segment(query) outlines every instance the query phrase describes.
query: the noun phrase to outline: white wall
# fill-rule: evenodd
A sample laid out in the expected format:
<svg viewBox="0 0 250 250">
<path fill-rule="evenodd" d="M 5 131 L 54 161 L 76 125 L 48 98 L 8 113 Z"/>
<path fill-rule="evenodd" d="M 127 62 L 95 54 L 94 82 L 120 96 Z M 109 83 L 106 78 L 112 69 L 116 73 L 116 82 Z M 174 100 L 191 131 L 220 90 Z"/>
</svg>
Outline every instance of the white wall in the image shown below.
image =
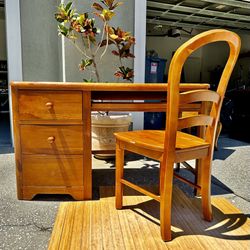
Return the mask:
<svg viewBox="0 0 250 250">
<path fill-rule="evenodd" d="M 40 81 L 59 81 L 59 73 L 61 62 L 59 59 L 59 54 L 57 28 L 57 24 L 54 18 L 54 14 L 56 11 L 57 1 L 45 0 L 20 0 L 21 24 L 22 50 L 23 72 L 23 80 Z"/>
<path fill-rule="evenodd" d="M 134 82 L 139 83 L 144 83 L 145 79 L 145 61 L 146 39 L 146 0 L 135 0 L 134 11 L 134 18 L 135 16 L 134 24 L 135 36 L 136 40 L 135 49 L 134 55 L 135 53 L 134 69 L 135 73 Z M 144 117 L 144 113 L 142 112 L 134 112 L 132 113 L 133 123 L 133 129 L 136 130 L 143 129 Z"/>
<path fill-rule="evenodd" d="M 20 9 L 19 0 L 7 0 L 9 1 L 5 1 L 6 27 L 7 46 L 7 50 L 8 72 L 8 76 L 9 82 L 12 81 L 19 81 L 23 80 L 22 69 L 21 41 L 20 20 Z M 13 125 L 12 127 L 13 121 L 13 115 L 11 111 L 10 113 L 11 123 L 11 127 L 12 143 L 13 141 Z M 11 91 L 9 91 L 9 96 L 10 110 L 12 110 L 12 106 Z"/>
<path fill-rule="evenodd" d="M 88 71 L 83 72 L 79 72 L 78 67 L 82 57 L 78 51 L 74 47 L 66 38 L 65 41 L 66 75 L 66 81 L 81 81 L 85 78 L 88 79 L 92 77 Z M 111 24 L 115 27 L 120 27 L 124 30 L 128 31 L 134 34 L 134 0 L 124 0 L 122 5 L 118 7 L 115 11 L 117 14 L 113 18 L 113 20 Z M 115 46 L 110 46 L 105 56 L 99 62 L 97 59 L 99 72 L 102 81 L 107 82 L 117 82 L 117 78 L 114 77 L 114 73 L 117 69 L 119 65 L 119 58 L 111 54 L 111 50 L 115 50 Z M 75 0 L 73 2 L 74 7 L 78 10 L 78 13 L 82 13 L 90 11 L 94 11 L 91 8 L 92 3 L 97 1 L 91 0 L 89 1 Z M 132 68 L 133 66 L 133 59 L 123 59 L 124 64 Z M 96 16 L 96 27 L 102 28 L 103 24 L 99 20 Z M 93 76 L 94 80 L 95 78 L 94 74 Z M 100 51 L 101 53 L 104 48 Z"/>
<path fill-rule="evenodd" d="M 23 76 L 23 80 L 40 81 L 59 81 L 63 80 L 62 75 L 63 71 L 62 60 L 62 44 L 61 37 L 58 37 L 57 30 L 57 23 L 54 17 L 58 4 L 62 1 L 58 0 L 53 1 L 49 0 L 22 0 L 19 4 L 19 0 L 8 0 L 7 5 L 12 6 L 19 9 L 18 17 L 21 16 L 16 25 L 21 25 L 21 34 L 18 39 L 21 37 L 21 41 L 22 47 L 20 53 L 22 53 L 22 62 L 21 64 Z M 66 61 L 65 65 L 66 77 L 66 81 L 82 81 L 83 78 L 89 78 L 79 72 L 78 68 L 81 58 L 77 50 L 65 39 L 65 49 L 64 49 Z M 134 33 L 134 0 L 125 0 L 123 5 L 117 8 L 117 15 L 114 19 L 115 21 L 114 25 Z M 113 64 L 119 64 L 118 58 L 111 55 L 103 59 L 100 66 L 100 71 L 103 76 L 103 81 L 108 81 L 113 82 L 117 81 L 113 75 L 116 68 Z M 88 1 L 78 0 L 74 0 L 74 5 L 81 11 L 90 11 L 93 0 Z M 128 62 L 124 64 L 133 68 L 133 59 L 124 61 Z M 15 48 L 10 48 L 11 50 Z"/>
</svg>

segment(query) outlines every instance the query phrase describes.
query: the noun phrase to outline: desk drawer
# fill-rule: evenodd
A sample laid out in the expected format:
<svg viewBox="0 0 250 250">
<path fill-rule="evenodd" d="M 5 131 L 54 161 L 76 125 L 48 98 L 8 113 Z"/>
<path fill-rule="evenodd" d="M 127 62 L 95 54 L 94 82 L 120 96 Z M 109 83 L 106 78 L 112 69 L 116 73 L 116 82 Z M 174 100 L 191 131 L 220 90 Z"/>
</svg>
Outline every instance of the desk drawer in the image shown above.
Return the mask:
<svg viewBox="0 0 250 250">
<path fill-rule="evenodd" d="M 83 137 L 82 126 L 76 125 L 70 125 L 66 126 L 60 125 L 55 126 L 47 125 L 20 125 L 21 140 L 22 152 L 24 154 L 82 154 L 83 150 Z"/>
<path fill-rule="evenodd" d="M 20 90 L 18 98 L 19 108 L 19 119 L 22 120 L 78 120 L 76 121 L 82 120 L 82 93 L 79 91 L 40 91 Z"/>
<path fill-rule="evenodd" d="M 54 155 L 23 155 L 22 159 L 23 169 L 23 186 L 62 186 L 66 187 L 75 186 L 83 186 L 83 160 L 82 156 L 78 155 Z"/>
</svg>

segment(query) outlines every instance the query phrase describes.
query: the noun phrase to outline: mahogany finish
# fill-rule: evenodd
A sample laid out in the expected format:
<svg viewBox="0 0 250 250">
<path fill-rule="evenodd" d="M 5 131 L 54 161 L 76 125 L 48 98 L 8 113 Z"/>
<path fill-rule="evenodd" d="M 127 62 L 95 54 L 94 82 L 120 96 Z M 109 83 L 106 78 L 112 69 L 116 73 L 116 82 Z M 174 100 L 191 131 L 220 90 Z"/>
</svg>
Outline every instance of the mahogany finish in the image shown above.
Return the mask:
<svg viewBox="0 0 250 250">
<path fill-rule="evenodd" d="M 141 131 L 121 132 L 115 133 L 117 142 L 116 145 L 116 208 L 121 209 L 123 205 L 122 201 L 123 195 L 123 186 L 126 185 L 155 199 L 160 202 L 160 214 L 161 236 L 164 241 L 171 241 L 171 214 L 172 192 L 174 170 L 174 164 L 180 162 L 192 159 L 200 159 L 199 172 L 199 181 L 197 185 L 184 180 L 185 182 L 194 186 L 200 189 L 202 200 L 202 207 L 204 220 L 212 221 L 212 211 L 210 194 L 211 184 L 211 166 L 215 140 L 215 136 L 221 108 L 228 82 L 238 57 L 241 43 L 238 35 L 232 32 L 226 30 L 218 29 L 204 32 L 192 38 L 181 46 L 176 52 L 170 64 L 168 83 L 167 107 L 166 114 L 167 119 L 165 131 L 149 131 L 145 130 Z M 224 41 L 228 43 L 230 49 L 230 53 L 216 92 L 205 90 L 195 90 L 184 93 L 180 93 L 180 84 L 181 72 L 184 64 L 189 55 L 199 48 L 210 43 L 219 41 Z M 124 150 L 147 156 L 160 161 L 160 195 L 156 197 L 156 195 L 144 190 L 140 187 L 124 179 Z M 189 117 L 179 118 L 181 113 L 180 104 L 202 102 L 213 102 L 210 114 L 194 114 Z M 177 130 L 184 128 L 194 127 L 192 126 L 206 126 L 205 137 L 191 136 Z M 177 177 L 182 180 L 183 178 Z"/>
</svg>

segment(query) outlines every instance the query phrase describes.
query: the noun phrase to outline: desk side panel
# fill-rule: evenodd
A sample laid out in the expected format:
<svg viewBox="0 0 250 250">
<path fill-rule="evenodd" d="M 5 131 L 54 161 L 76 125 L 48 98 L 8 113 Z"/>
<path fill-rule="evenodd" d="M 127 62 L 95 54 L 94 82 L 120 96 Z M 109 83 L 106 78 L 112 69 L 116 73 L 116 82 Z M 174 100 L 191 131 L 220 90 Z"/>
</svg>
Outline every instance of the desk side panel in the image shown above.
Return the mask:
<svg viewBox="0 0 250 250">
<path fill-rule="evenodd" d="M 23 197 L 23 192 L 22 188 L 23 184 L 22 175 L 22 166 L 21 147 L 20 135 L 19 120 L 19 116 L 18 97 L 18 89 L 13 86 L 11 86 L 12 100 L 12 106 L 13 120 L 14 140 L 14 150 L 15 154 L 16 170 L 16 179 L 17 191 L 17 195 L 18 199 L 22 199 Z"/>
<path fill-rule="evenodd" d="M 83 158 L 83 172 L 84 194 L 84 198 L 85 200 L 92 199 L 92 162 L 91 141 L 91 92 L 89 91 L 84 91 L 82 92 L 83 98 L 82 96 L 83 104 L 83 115 L 82 113 L 83 121 L 83 137 L 82 139 L 84 143 Z"/>
</svg>

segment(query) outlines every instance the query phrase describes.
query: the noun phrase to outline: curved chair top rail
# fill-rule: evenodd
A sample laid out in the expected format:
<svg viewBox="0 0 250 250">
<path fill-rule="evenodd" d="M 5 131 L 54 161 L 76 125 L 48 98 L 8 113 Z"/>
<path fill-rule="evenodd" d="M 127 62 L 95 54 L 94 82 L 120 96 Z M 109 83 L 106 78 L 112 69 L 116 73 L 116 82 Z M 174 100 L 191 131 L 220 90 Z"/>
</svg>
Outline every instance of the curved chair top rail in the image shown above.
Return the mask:
<svg viewBox="0 0 250 250">
<path fill-rule="evenodd" d="M 182 103 L 198 101 L 213 101 L 217 106 L 213 105 L 210 115 L 214 118 L 214 122 L 208 119 L 201 118 L 209 124 L 216 128 L 219 117 L 221 106 L 229 80 L 239 54 L 241 43 L 239 36 L 235 33 L 224 29 L 213 29 L 215 30 L 210 30 L 197 35 L 186 42 L 178 48 L 173 57 L 170 64 L 168 82 L 167 117 L 165 147 L 171 147 L 173 151 L 176 138 L 176 131 L 178 128 L 178 124 L 179 104 Z M 188 93 L 180 95 L 179 92 L 179 85 L 183 66 L 187 58 L 195 51 L 205 45 L 221 41 L 227 42 L 228 43 L 230 51 L 227 62 L 222 73 L 216 93 L 212 95 L 212 91 L 203 92 L 199 92 Z M 185 127 L 183 119 L 179 127 Z M 210 131 L 213 135 L 214 129 Z M 198 120 L 193 123 L 199 123 Z"/>
<path fill-rule="evenodd" d="M 241 41 L 239 37 L 236 33 L 227 30 L 221 29 L 213 29 L 215 30 L 210 30 L 202 33 L 192 38 L 179 47 L 175 53 L 171 61 L 169 69 L 169 76 L 168 80 L 169 86 L 168 85 L 169 90 L 175 87 L 175 85 L 179 85 L 180 81 L 181 71 L 186 60 L 193 52 L 202 47 L 210 43 L 222 41 L 227 42 L 230 48 L 230 54 L 226 65 L 222 74 L 221 81 L 225 81 L 225 80 L 229 79 L 230 75 L 225 76 L 225 73 L 231 73 L 230 69 L 232 70 L 237 60 L 240 49 Z M 225 72 L 225 70 L 229 70 L 229 72 Z"/>
</svg>

